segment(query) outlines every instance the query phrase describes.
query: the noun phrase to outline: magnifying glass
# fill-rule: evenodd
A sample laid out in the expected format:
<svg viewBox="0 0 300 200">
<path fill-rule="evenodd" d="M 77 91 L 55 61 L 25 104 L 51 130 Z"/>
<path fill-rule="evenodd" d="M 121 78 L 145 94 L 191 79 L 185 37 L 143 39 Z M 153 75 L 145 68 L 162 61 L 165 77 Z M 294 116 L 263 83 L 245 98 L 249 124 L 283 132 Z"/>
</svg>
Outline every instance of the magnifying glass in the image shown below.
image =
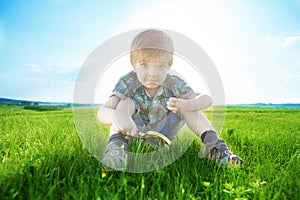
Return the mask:
<svg viewBox="0 0 300 200">
<path fill-rule="evenodd" d="M 142 139 L 155 147 L 166 146 L 168 147 L 172 145 L 172 143 L 169 138 L 168 138 L 164 135 L 158 132 L 154 131 L 149 131 L 145 133 L 142 133 L 144 132 L 139 133 L 140 138 L 142 138 Z"/>
</svg>

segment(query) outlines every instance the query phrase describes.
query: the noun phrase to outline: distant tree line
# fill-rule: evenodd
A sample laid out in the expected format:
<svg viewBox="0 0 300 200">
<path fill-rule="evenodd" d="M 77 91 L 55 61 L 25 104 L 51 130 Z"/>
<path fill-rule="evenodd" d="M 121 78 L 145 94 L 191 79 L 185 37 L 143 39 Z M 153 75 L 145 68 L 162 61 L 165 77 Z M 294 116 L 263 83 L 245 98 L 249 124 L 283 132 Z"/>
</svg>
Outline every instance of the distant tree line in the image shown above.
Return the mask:
<svg viewBox="0 0 300 200">
<path fill-rule="evenodd" d="M 24 109 L 32 110 L 41 111 L 52 111 L 64 109 L 62 107 L 54 106 L 49 106 L 51 105 L 46 106 L 36 105 L 28 105 L 24 106 Z"/>
<path fill-rule="evenodd" d="M 20 105 L 24 106 L 29 105 L 39 105 L 39 102 L 31 101 L 22 100 L 18 100 L 10 99 L 0 98 L 0 104 L 15 105 Z"/>
<path fill-rule="evenodd" d="M 54 102 L 43 102 L 35 101 L 21 100 L 2 98 L 0 98 L 0 106 L 1 104 L 10 105 L 29 106 L 44 106 L 49 107 L 47 106 L 58 107 L 59 109 L 63 108 L 78 107 L 84 107 L 97 106 L 101 106 L 101 104 L 82 103 L 72 103 Z"/>
</svg>

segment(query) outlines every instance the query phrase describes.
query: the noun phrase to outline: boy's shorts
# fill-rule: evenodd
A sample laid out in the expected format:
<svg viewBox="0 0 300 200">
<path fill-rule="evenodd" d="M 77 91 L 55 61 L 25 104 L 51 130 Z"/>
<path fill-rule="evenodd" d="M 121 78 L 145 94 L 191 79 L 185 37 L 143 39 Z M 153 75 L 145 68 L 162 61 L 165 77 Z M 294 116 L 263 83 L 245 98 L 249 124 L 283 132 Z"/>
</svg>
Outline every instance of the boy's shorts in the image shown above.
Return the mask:
<svg viewBox="0 0 300 200">
<path fill-rule="evenodd" d="M 140 115 L 140 107 L 138 103 L 134 101 L 136 109 L 136 113 L 133 117 L 133 121 L 134 121 L 137 127 L 140 132 L 155 131 L 160 133 L 164 135 L 170 139 L 171 140 L 175 138 L 178 134 L 185 122 L 182 114 L 176 114 L 172 112 L 171 111 L 167 113 L 166 117 L 154 124 L 150 125 L 146 125 L 142 119 Z"/>
</svg>

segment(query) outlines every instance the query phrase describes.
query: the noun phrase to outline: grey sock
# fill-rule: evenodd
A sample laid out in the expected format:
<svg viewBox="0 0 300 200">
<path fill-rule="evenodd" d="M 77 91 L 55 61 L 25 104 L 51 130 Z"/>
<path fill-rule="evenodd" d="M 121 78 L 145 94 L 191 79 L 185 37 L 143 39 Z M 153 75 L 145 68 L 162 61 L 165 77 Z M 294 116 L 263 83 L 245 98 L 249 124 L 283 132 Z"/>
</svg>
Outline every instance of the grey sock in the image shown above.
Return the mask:
<svg viewBox="0 0 300 200">
<path fill-rule="evenodd" d="M 123 146 L 123 147 L 126 151 L 128 148 L 128 141 L 123 134 L 119 133 L 115 133 L 117 134 L 112 134 L 114 135 L 110 136 L 109 141 L 110 144 L 113 144 L 120 147 Z"/>
<path fill-rule="evenodd" d="M 203 132 L 201 135 L 201 139 L 203 143 L 203 144 L 214 143 L 212 142 L 217 142 L 219 138 L 216 132 L 212 130 L 210 130 Z"/>
</svg>

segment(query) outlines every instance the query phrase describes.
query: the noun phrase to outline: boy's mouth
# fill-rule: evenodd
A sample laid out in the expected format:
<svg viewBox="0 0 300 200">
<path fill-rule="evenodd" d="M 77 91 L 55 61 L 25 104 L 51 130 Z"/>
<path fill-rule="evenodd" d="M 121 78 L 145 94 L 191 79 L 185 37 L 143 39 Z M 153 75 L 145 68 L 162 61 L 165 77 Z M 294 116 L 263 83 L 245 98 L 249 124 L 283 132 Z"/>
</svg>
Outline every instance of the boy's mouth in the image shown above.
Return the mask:
<svg viewBox="0 0 300 200">
<path fill-rule="evenodd" d="M 146 79 L 147 82 L 152 83 L 156 83 L 160 80 L 156 79 Z"/>
</svg>

